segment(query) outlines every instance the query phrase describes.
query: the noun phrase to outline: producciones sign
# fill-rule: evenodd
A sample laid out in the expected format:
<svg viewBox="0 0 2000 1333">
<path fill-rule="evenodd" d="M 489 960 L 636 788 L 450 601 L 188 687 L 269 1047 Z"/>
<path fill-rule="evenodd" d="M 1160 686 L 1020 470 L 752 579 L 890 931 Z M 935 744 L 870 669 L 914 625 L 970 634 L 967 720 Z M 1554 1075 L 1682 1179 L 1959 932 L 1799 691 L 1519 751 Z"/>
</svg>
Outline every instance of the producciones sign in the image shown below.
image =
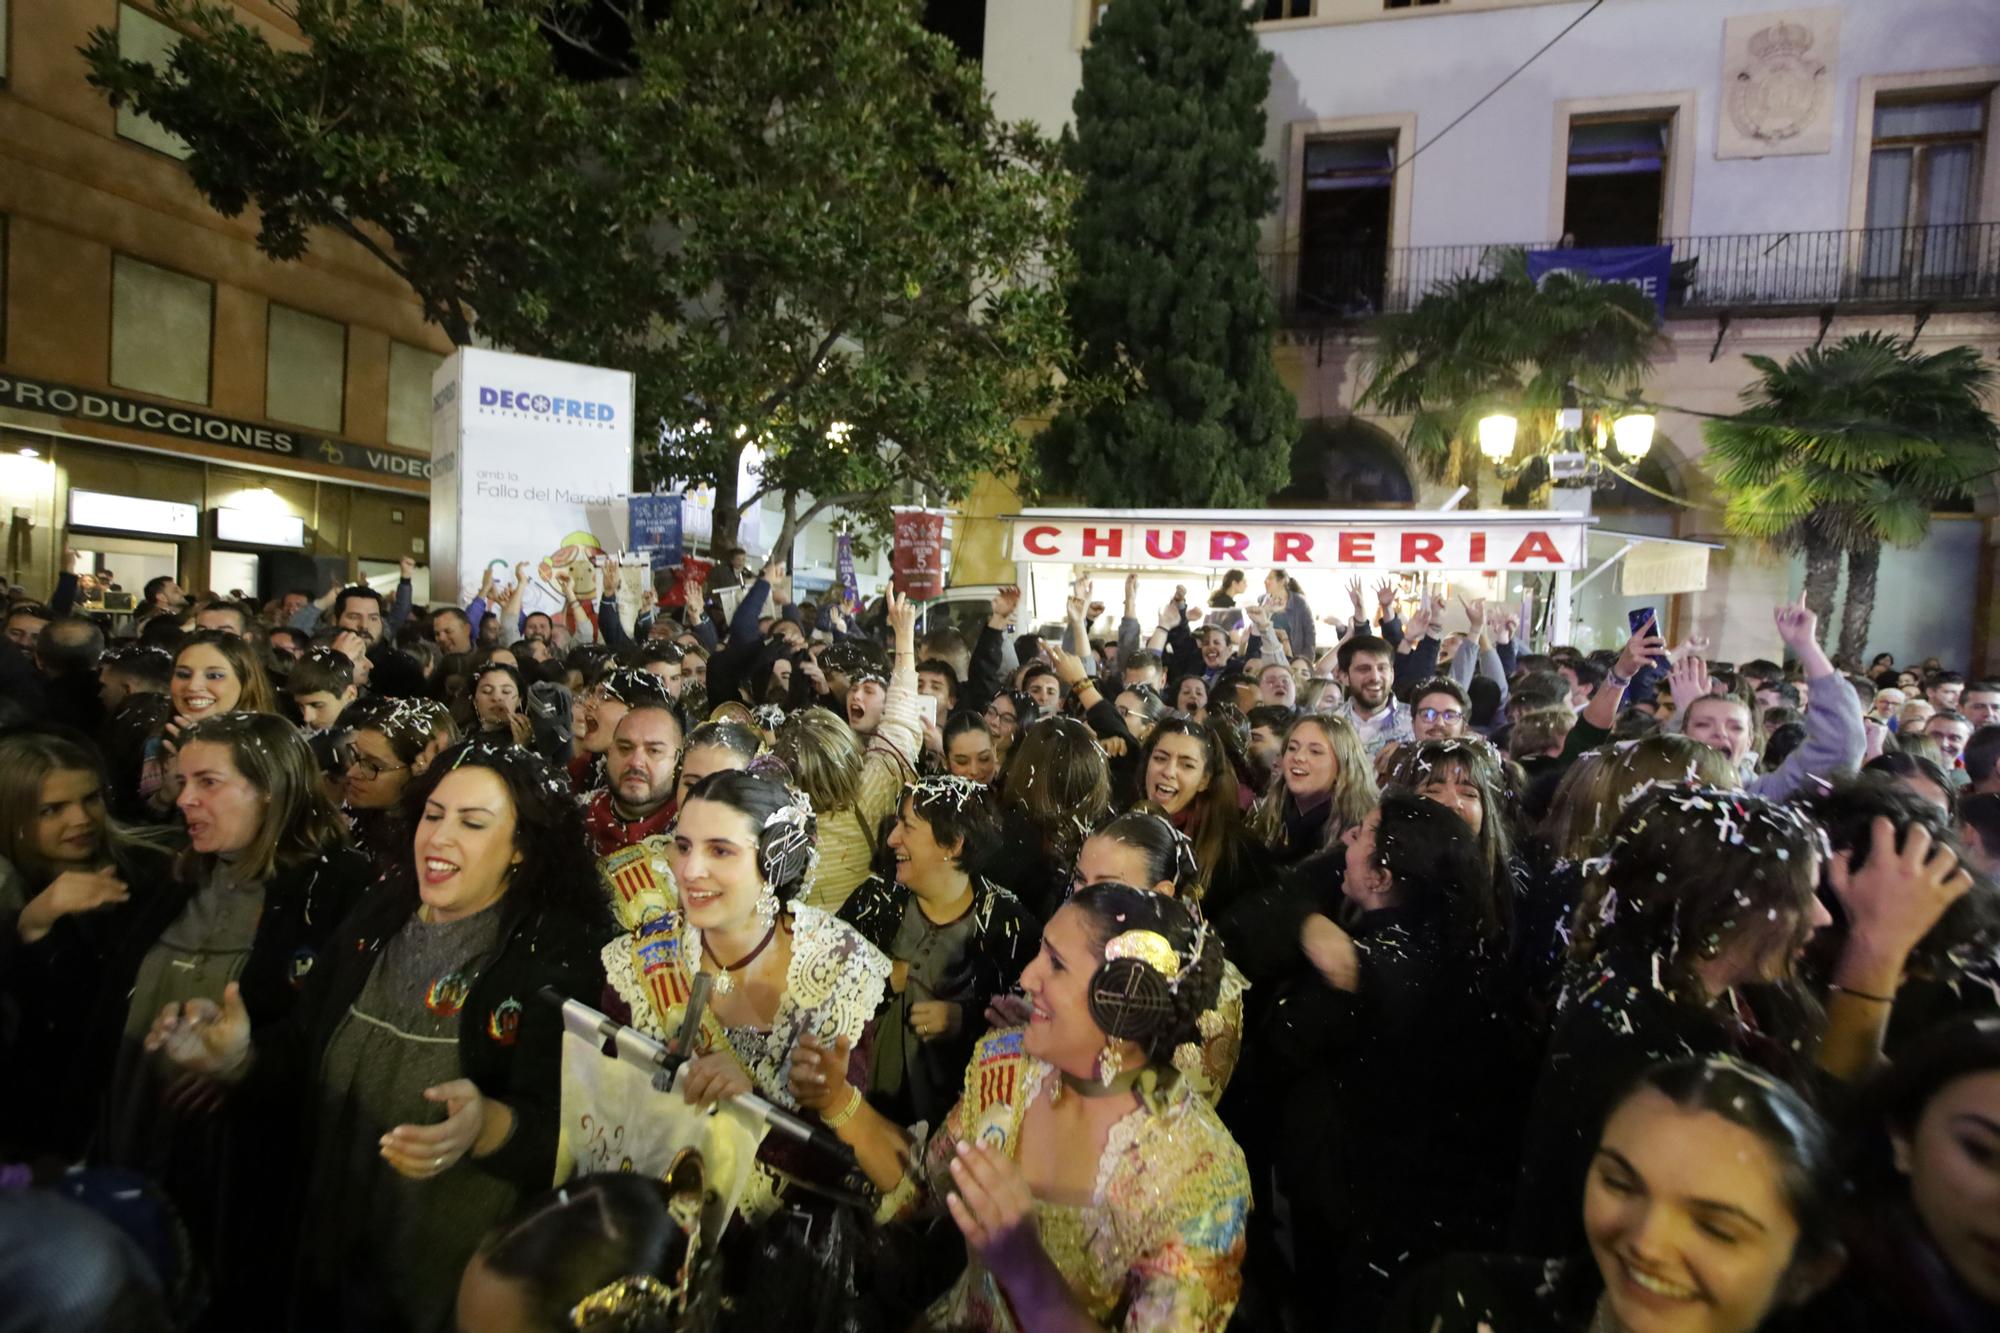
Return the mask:
<svg viewBox="0 0 2000 1333">
<path fill-rule="evenodd" d="M 183 440 L 194 441 L 287 460 L 301 460 L 380 475 L 422 481 L 430 477 L 430 459 L 381 448 L 364 446 L 283 427 L 227 418 L 195 408 L 153 402 L 112 393 L 0 372 L 0 406 L 82 420 L 108 423 Z"/>
</svg>

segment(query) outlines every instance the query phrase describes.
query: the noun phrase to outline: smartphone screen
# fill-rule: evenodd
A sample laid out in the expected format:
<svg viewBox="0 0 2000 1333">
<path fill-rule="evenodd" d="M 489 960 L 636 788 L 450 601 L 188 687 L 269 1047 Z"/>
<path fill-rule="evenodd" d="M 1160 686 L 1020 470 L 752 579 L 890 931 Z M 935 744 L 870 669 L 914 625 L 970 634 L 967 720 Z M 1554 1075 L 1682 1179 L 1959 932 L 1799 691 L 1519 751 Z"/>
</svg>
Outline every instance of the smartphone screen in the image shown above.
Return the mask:
<svg viewBox="0 0 2000 1333">
<path fill-rule="evenodd" d="M 937 696 L 919 694 L 916 699 L 920 722 L 930 725 L 936 725 L 938 721 L 938 707 L 939 701 Z"/>
<path fill-rule="evenodd" d="M 1641 607 L 1628 612 L 1628 623 L 1631 633 L 1637 634 L 1651 622 L 1654 626 L 1652 633 L 1657 636 L 1660 632 L 1658 626 L 1656 609 L 1652 607 Z"/>
</svg>

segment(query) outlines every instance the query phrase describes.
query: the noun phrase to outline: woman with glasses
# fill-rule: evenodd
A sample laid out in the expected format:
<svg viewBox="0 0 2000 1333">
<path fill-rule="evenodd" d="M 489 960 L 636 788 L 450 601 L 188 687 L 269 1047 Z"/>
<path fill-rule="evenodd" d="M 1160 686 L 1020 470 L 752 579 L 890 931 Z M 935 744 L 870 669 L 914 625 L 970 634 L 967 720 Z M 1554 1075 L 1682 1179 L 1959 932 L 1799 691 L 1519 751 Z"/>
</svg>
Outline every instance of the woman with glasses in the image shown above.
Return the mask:
<svg viewBox="0 0 2000 1333">
<path fill-rule="evenodd" d="M 1018 690 L 1002 690 L 991 699 L 984 710 L 983 718 L 993 739 L 998 759 L 1004 764 L 1008 754 L 1026 726 L 1039 716 L 1038 705 L 1025 693 Z"/>
<path fill-rule="evenodd" d="M 406 858 L 413 830 L 409 813 L 401 807 L 403 795 L 412 782 L 424 774 L 433 758 L 457 739 L 457 729 L 448 709 L 433 700 L 372 698 L 351 706 L 342 716 L 335 754 L 344 777 L 341 797 L 357 844 L 380 871 Z"/>
</svg>

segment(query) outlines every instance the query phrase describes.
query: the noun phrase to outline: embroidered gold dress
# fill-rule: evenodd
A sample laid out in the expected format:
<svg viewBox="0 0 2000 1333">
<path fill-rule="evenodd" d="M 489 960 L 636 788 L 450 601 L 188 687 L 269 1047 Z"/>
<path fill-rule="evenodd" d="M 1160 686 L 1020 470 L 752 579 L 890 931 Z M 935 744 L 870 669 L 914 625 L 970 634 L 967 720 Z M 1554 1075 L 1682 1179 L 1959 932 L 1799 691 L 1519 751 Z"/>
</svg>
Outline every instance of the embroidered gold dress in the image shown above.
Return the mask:
<svg viewBox="0 0 2000 1333">
<path fill-rule="evenodd" d="M 890 960 L 845 922 L 801 902 L 790 909 L 791 953 L 784 992 L 768 1029 L 722 1026 L 709 1010 L 696 1049 L 705 1054 L 726 1044 L 750 1075 L 758 1096 L 794 1112 L 800 1109 L 789 1087 L 791 1056 L 800 1036 L 809 1035 L 829 1045 L 844 1037 L 852 1044 L 850 1078 L 866 1079 L 871 1023 L 881 1004 L 891 970 Z M 678 1032 L 689 996 L 693 961 L 698 967 L 699 943 L 679 911 L 670 910 L 649 918 L 629 935 L 611 940 L 600 954 L 608 984 L 630 1012 L 632 1026 L 662 1041 Z M 757 1174 L 739 1210 L 753 1217 L 774 1207 L 782 1173 L 768 1166 L 760 1154 Z"/>
<path fill-rule="evenodd" d="M 1250 1183 L 1243 1155 L 1203 1096 L 1184 1078 L 1162 1093 L 1156 1109 L 1141 1105 L 1114 1127 L 1100 1159 L 1090 1203 L 1073 1206 L 1036 1201 L 1034 1219 L 1042 1244 L 1085 1312 L 1108 1329 L 1215 1332 L 1225 1327 L 1240 1295 Z M 948 1166 L 960 1141 L 974 1141 L 1017 1158 L 1023 1114 L 1057 1071 L 1022 1052 L 1022 1028 L 991 1032 L 978 1044 L 966 1072 L 963 1095 L 924 1149 L 921 1181 L 884 1204 L 914 1211 L 923 1195 L 938 1203 L 950 1188 Z M 958 1282 L 917 1321 L 919 1329 L 1016 1333 L 1014 1318 L 993 1276 L 973 1258 Z"/>
<path fill-rule="evenodd" d="M 1225 1090 L 1239 1057 L 1242 1045 L 1244 1021 L 1244 994 L 1250 988 L 1247 980 L 1234 964 L 1226 961 L 1216 1006 L 1201 1014 L 1198 1023 L 1201 1040 L 1184 1044 L 1174 1053 L 1173 1062 L 1182 1075 L 1211 1106 L 1216 1105 Z"/>
</svg>

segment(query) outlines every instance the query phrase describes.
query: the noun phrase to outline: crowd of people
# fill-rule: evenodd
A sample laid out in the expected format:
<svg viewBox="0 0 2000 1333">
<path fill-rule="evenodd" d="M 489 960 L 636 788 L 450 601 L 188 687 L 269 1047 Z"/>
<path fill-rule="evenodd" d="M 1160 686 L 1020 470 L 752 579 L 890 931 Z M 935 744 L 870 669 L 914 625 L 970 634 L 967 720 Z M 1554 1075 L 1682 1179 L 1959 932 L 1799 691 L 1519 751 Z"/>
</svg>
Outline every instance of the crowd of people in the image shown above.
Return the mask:
<svg viewBox="0 0 2000 1333">
<path fill-rule="evenodd" d="M 1513 611 L 1355 579 L 1342 612 L 1317 617 L 1292 579 L 1231 573 L 1201 606 L 1183 589 L 1142 620 L 1133 578 L 1119 614 L 1076 586 L 1059 635 L 1022 624 L 1013 588 L 969 625 L 930 624 L 893 592 L 866 608 L 794 597 L 783 567 L 735 557 L 714 581 L 634 596 L 606 571 L 602 597 L 529 612 L 526 567 L 461 608 L 357 584 L 251 604 L 152 580 L 129 620 L 81 605 L 73 557 L 46 603 L 12 590 L 0 662 L 0 1327 L 75 1330 L 1023 1329 L 1379 1329 L 1397 1333 L 1747 1333 L 1757 1329 L 1969 1333 L 2000 1324 L 2000 681 L 1826 656 L 1804 601 L 1773 610 L 1785 660 L 1724 662 L 1645 623 L 1618 651 L 1534 650 Z M 813 1128 L 764 1138 L 724 1228 L 702 1224 L 721 1164 L 691 1155 L 556 1178 L 566 1115 L 562 1017 L 547 995 L 580 1000 L 678 1054 L 662 1105 L 717 1107 L 753 1095 Z"/>
</svg>

